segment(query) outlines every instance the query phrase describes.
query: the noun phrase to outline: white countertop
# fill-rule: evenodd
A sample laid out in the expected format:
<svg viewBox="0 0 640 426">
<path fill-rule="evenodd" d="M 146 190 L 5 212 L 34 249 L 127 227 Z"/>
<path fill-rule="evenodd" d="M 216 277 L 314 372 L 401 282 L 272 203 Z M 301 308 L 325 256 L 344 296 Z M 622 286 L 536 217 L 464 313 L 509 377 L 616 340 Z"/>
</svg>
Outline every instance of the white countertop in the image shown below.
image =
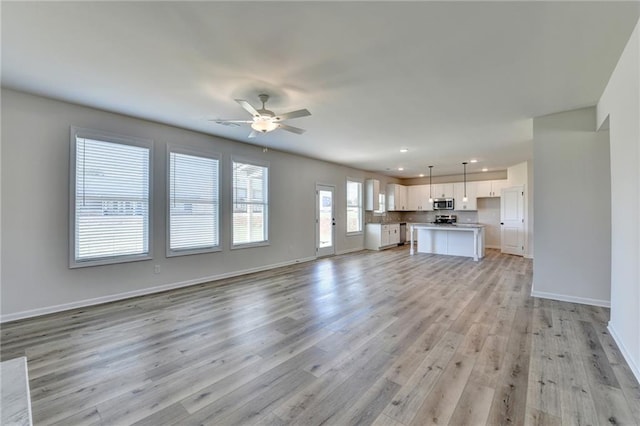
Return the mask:
<svg viewBox="0 0 640 426">
<path fill-rule="evenodd" d="M 411 223 L 407 225 L 417 228 L 429 229 L 458 230 L 467 230 L 480 229 L 485 227 L 485 225 L 481 224 L 462 223 L 450 224 L 421 223 L 420 223 Z"/>
</svg>

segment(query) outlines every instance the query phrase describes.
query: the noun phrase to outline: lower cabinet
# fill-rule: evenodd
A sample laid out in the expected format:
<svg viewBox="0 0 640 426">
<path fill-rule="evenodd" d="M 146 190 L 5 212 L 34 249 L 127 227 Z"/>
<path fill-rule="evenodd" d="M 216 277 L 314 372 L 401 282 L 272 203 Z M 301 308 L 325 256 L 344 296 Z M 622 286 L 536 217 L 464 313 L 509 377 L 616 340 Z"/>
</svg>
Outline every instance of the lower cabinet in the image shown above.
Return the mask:
<svg viewBox="0 0 640 426">
<path fill-rule="evenodd" d="M 371 223 L 366 225 L 365 230 L 365 248 L 371 250 L 379 250 L 396 246 L 400 243 L 400 224 L 377 224 Z"/>
</svg>

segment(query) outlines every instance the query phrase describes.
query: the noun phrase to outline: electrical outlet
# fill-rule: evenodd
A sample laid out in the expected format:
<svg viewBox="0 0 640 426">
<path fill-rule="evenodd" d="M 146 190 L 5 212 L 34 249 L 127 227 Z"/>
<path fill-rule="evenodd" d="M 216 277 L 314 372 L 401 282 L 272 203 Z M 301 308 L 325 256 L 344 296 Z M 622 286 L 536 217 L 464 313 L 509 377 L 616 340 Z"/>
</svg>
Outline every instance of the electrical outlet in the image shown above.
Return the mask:
<svg viewBox="0 0 640 426">
<path fill-rule="evenodd" d="M 154 272 L 155 274 L 159 274 L 161 272 L 161 268 L 160 265 L 156 264 L 158 265 L 154 265 Z"/>
</svg>

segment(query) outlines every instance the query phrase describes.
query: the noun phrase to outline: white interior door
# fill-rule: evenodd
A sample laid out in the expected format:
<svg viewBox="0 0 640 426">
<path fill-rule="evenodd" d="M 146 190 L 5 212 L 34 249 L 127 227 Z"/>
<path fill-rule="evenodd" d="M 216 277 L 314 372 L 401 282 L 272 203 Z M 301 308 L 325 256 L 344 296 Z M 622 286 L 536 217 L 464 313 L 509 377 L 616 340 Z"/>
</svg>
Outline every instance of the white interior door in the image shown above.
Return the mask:
<svg viewBox="0 0 640 426">
<path fill-rule="evenodd" d="M 316 184 L 316 248 L 317 256 L 327 256 L 335 254 L 335 187 L 327 185 Z"/>
<path fill-rule="evenodd" d="M 500 201 L 501 205 L 501 251 L 504 253 L 524 256 L 524 186 L 515 186 L 502 189 Z"/>
</svg>

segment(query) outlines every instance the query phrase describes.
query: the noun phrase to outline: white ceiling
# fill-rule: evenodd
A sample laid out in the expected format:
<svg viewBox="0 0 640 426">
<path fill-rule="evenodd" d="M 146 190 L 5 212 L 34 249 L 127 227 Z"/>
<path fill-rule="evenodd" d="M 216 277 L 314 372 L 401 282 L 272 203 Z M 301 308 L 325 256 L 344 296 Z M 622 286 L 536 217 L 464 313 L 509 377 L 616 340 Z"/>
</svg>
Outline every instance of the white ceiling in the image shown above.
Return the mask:
<svg viewBox="0 0 640 426">
<path fill-rule="evenodd" d="M 460 173 L 462 160 L 479 159 L 468 171 L 503 169 L 532 157 L 532 117 L 596 104 L 640 13 L 640 2 L 601 2 L 316 2 L 86 2 L 2 3 L 2 86 L 13 88 L 277 149 L 400 177 L 415 177 L 433 163 L 435 175 Z M 216 124 L 206 119 L 250 117 L 233 99 L 242 98 L 259 107 L 258 94 L 264 92 L 272 95 L 267 107 L 279 113 L 306 107 L 313 115 L 286 122 L 308 130 L 301 136 L 279 130 L 248 140 L 249 127 L 233 128 Z M 401 146 L 410 150 L 400 154 Z"/>
</svg>

